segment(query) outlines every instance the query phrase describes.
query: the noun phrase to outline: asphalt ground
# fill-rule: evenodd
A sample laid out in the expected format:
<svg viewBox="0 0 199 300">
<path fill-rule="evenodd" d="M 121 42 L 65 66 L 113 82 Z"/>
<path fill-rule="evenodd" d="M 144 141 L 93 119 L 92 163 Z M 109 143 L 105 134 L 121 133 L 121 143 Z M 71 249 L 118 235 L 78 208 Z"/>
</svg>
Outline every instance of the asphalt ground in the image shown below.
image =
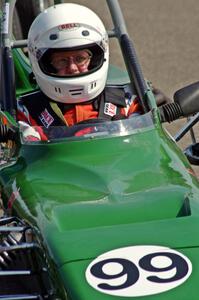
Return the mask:
<svg viewBox="0 0 199 300">
<path fill-rule="evenodd" d="M 185 86 L 194 82 L 199 81 L 199 4 L 197 0 L 118 0 L 122 9 L 128 32 L 133 41 L 142 70 L 145 78 L 149 79 L 155 86 L 159 88 L 172 99 L 175 91 Z M 113 27 L 110 14 L 105 0 L 84 0 L 70 1 L 65 0 L 65 2 L 73 2 L 88 6 L 96 12 L 101 18 L 108 29 L 112 29 Z M 111 62 L 124 69 L 124 65 L 119 47 L 117 41 L 111 39 L 110 45 L 111 50 L 110 54 Z M 163 126 L 174 136 L 182 126 L 186 123 L 185 119 Z M 183 149 L 192 142 L 189 132 L 178 144 Z M 199 127 L 197 124 L 194 128 L 197 137 L 199 131 Z M 195 170 L 199 176 L 199 167 L 194 167 Z"/>
</svg>

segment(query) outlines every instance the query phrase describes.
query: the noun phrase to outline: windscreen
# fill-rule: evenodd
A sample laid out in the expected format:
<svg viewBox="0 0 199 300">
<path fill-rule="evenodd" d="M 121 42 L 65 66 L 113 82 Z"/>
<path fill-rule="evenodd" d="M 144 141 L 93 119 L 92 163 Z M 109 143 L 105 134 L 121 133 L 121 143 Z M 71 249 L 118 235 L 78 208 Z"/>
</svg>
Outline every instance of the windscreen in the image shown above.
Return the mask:
<svg viewBox="0 0 199 300">
<path fill-rule="evenodd" d="M 122 120 L 114 121 L 106 121 L 99 119 L 90 119 L 70 127 L 65 126 L 61 126 L 51 127 L 47 128 L 38 126 L 32 127 L 28 125 L 20 124 L 20 132 L 22 143 L 33 143 L 60 142 L 64 140 L 69 142 L 70 141 L 86 139 L 92 139 L 107 138 L 121 136 L 126 136 L 134 134 L 138 134 L 147 130 L 154 128 L 153 118 L 150 112 L 143 115 L 135 116 L 131 118 Z"/>
</svg>

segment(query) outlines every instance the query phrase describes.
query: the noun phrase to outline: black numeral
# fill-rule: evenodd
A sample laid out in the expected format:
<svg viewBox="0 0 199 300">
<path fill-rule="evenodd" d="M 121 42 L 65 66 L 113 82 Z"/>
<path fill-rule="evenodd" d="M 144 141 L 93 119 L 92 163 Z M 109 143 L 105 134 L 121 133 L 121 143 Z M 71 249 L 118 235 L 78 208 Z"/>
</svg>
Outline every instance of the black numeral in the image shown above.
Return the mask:
<svg viewBox="0 0 199 300">
<path fill-rule="evenodd" d="M 144 269 L 145 270 L 152 272 L 162 272 L 169 271 L 173 269 L 177 270 L 176 271 L 175 275 L 173 277 L 169 278 L 161 278 L 157 276 L 151 276 L 147 277 L 148 280 L 154 282 L 161 283 L 165 283 L 174 281 L 178 280 L 182 278 L 187 274 L 188 270 L 188 265 L 186 261 L 181 257 L 178 255 L 174 253 L 160 252 L 156 253 L 155 253 L 144 256 L 139 262 L 140 267 Z M 163 256 L 168 258 L 172 261 L 170 265 L 166 267 L 157 268 L 152 265 L 152 259 L 159 256 Z"/>
<path fill-rule="evenodd" d="M 113 286 L 106 283 L 102 283 L 98 285 L 99 288 L 107 290 L 114 290 L 123 289 L 135 284 L 139 277 L 139 272 L 135 264 L 130 261 L 125 259 L 116 258 L 114 259 L 108 259 L 101 261 L 97 263 L 91 267 L 91 272 L 95 277 L 108 280 L 121 278 L 122 276 L 126 275 L 126 281 L 122 284 L 117 286 Z M 123 268 L 123 269 L 120 273 L 113 275 L 106 274 L 103 272 L 103 268 L 106 264 L 110 264 L 111 263 L 116 263 L 120 264 Z"/>
</svg>

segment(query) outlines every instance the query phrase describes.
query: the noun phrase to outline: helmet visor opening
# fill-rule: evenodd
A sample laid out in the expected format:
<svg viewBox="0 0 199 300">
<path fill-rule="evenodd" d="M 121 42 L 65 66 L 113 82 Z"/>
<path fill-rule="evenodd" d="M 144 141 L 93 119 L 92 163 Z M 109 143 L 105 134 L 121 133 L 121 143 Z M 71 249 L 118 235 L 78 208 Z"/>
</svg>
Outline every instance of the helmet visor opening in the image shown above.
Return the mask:
<svg viewBox="0 0 199 300">
<path fill-rule="evenodd" d="M 44 73 L 50 76 L 59 77 L 75 77 L 85 75 L 93 72 L 100 68 L 103 64 L 104 60 L 104 51 L 100 46 L 96 45 L 90 45 L 83 48 L 78 47 L 67 49 L 69 48 L 55 49 L 46 49 L 46 51 L 43 51 L 43 55 L 38 59 L 39 66 Z M 39 49 L 40 53 L 42 52 L 42 49 Z"/>
</svg>

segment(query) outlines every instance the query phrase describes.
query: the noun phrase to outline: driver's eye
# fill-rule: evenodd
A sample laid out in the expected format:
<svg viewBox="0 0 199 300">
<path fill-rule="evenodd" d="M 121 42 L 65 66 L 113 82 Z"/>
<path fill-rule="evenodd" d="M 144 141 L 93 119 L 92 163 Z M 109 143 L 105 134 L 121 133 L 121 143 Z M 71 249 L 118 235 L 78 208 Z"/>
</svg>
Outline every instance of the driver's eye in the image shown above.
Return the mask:
<svg viewBox="0 0 199 300">
<path fill-rule="evenodd" d="M 62 58 L 55 60 L 50 63 L 56 68 L 61 68 L 66 67 L 69 63 L 69 59 L 65 58 Z"/>
<path fill-rule="evenodd" d="M 63 65 L 64 66 L 68 64 L 69 63 L 69 59 L 65 58 L 64 59 L 60 59 L 57 63 L 60 65 Z"/>
<path fill-rule="evenodd" d="M 81 56 L 76 56 L 75 59 L 76 63 L 82 63 L 86 61 L 87 59 L 87 57 Z"/>
</svg>

